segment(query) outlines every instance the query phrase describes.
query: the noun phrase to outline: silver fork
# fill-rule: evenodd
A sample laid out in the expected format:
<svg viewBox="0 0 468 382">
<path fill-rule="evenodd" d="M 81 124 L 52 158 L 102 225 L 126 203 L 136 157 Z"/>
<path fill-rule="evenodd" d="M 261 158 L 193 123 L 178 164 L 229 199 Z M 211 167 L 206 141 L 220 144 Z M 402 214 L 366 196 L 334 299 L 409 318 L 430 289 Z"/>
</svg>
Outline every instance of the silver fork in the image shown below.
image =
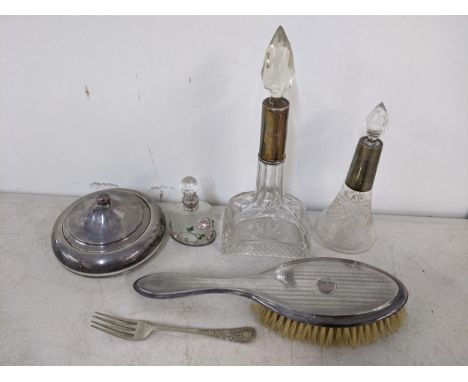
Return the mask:
<svg viewBox="0 0 468 382">
<path fill-rule="evenodd" d="M 233 342 L 246 343 L 253 341 L 256 336 L 256 330 L 251 327 L 245 327 L 221 329 L 214 329 L 192 328 L 172 326 L 158 324 L 143 320 L 128 319 L 98 312 L 95 312 L 93 316 L 94 320 L 91 320 L 91 327 L 102 331 L 106 333 L 123 339 L 137 341 L 146 339 L 153 331 L 160 331 L 179 332 L 204 335 L 213 337 Z"/>
</svg>

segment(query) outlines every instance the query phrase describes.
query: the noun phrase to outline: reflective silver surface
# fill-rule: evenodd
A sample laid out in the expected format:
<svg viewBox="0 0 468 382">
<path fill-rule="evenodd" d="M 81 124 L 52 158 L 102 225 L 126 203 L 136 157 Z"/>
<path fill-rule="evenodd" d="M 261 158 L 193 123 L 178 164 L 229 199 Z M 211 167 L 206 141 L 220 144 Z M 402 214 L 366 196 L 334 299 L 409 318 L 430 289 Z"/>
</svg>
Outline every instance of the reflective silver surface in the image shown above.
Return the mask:
<svg viewBox="0 0 468 382">
<path fill-rule="evenodd" d="M 213 329 L 185 327 L 159 324 L 143 320 L 129 319 L 101 313 L 95 312 L 91 321 L 91 327 L 97 329 L 113 336 L 128 340 L 139 341 L 148 338 L 151 333 L 159 331 L 174 332 L 203 335 L 220 339 L 227 341 L 239 343 L 248 343 L 253 341 L 256 337 L 256 330 L 252 327 L 222 328 Z"/>
<path fill-rule="evenodd" d="M 148 259 L 159 247 L 164 237 L 166 229 L 165 217 L 159 206 L 147 196 L 134 190 L 116 188 L 96 192 L 85 196 L 76 201 L 61 213 L 54 226 L 52 234 L 52 248 L 57 259 L 68 269 L 76 273 L 88 276 L 106 276 L 116 274 L 129 269 Z"/>
<path fill-rule="evenodd" d="M 347 326 L 360 325 L 386 318 L 404 306 L 408 297 L 407 289 L 400 281 L 388 273 L 369 265 L 355 261 L 333 258 L 314 258 L 288 262 L 262 273 L 232 278 L 209 278 L 177 273 L 155 273 L 138 279 L 134 284 L 136 291 L 144 296 L 154 298 L 169 298 L 208 293 L 232 293 L 247 297 L 288 318 L 302 322 L 328 326 Z"/>
</svg>

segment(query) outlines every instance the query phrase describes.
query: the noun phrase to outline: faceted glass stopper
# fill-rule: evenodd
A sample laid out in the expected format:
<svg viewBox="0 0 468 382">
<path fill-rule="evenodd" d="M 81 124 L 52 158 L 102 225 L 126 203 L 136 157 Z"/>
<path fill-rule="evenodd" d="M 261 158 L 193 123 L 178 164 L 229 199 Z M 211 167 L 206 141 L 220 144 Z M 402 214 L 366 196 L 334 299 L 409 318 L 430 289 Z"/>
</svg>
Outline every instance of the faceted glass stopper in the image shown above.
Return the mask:
<svg viewBox="0 0 468 382">
<path fill-rule="evenodd" d="M 196 179 L 190 176 L 187 176 L 182 179 L 180 183 L 180 187 L 181 191 L 185 194 L 192 194 L 197 192 L 198 190 L 198 183 Z"/>
<path fill-rule="evenodd" d="M 185 176 L 182 180 L 180 184 L 180 188 L 183 193 L 182 203 L 183 203 L 185 209 L 191 211 L 197 209 L 199 200 L 197 195 L 198 187 L 198 183 L 196 179 L 190 176 Z"/>
<path fill-rule="evenodd" d="M 378 139 L 384 131 L 388 129 L 388 114 L 384 104 L 380 103 L 373 109 L 367 117 L 365 124 L 366 129 L 369 140 L 374 141 Z"/>
<path fill-rule="evenodd" d="M 277 98 L 281 98 L 286 90 L 291 87 L 294 75 L 294 64 L 293 55 L 290 43 L 282 26 L 279 26 L 266 50 L 262 69 L 261 73 L 265 88 L 269 90 L 271 97 Z"/>
</svg>

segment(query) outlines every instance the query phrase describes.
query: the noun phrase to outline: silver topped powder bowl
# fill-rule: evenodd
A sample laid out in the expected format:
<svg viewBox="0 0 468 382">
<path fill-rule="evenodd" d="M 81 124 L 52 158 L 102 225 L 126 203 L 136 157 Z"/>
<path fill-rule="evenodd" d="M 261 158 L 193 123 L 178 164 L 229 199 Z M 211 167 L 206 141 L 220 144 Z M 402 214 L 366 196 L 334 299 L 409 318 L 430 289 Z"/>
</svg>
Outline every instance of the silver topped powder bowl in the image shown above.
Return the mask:
<svg viewBox="0 0 468 382">
<path fill-rule="evenodd" d="M 151 257 L 161 245 L 166 231 L 166 224 L 164 214 L 158 204 L 145 195 L 137 191 L 126 189 L 116 188 L 96 192 L 85 196 L 74 202 L 61 213 L 54 225 L 51 238 L 53 251 L 58 260 L 69 270 L 81 275 L 98 277 L 114 275 L 130 269 L 140 264 Z"/>
</svg>

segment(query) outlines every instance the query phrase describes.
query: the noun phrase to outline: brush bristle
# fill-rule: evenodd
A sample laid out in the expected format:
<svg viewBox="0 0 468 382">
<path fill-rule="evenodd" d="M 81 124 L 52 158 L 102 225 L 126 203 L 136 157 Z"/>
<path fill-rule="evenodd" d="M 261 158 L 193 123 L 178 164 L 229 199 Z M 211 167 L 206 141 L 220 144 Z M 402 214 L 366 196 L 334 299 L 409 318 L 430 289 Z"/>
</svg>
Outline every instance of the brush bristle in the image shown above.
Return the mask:
<svg viewBox="0 0 468 382">
<path fill-rule="evenodd" d="M 252 307 L 254 311 L 258 316 L 262 324 L 279 334 L 292 340 L 308 342 L 322 346 L 348 346 L 355 347 L 369 344 L 398 330 L 403 323 L 406 316 L 406 310 L 403 308 L 386 318 L 373 323 L 363 325 L 348 327 L 329 327 L 303 323 L 287 318 L 259 304 L 253 304 Z"/>
</svg>

